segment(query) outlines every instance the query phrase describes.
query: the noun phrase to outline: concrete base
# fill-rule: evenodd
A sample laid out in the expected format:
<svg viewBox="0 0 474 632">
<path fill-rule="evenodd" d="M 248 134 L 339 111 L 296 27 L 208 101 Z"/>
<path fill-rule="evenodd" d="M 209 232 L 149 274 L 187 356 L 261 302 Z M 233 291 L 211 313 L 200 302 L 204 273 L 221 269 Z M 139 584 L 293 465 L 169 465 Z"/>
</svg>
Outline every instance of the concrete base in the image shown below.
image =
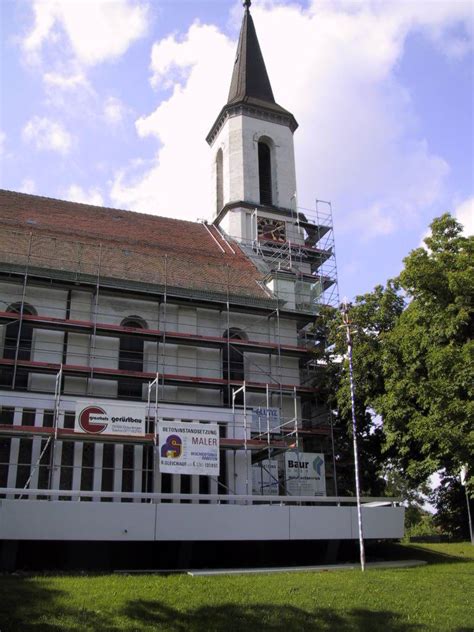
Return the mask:
<svg viewBox="0 0 474 632">
<path fill-rule="evenodd" d="M 111 503 L 68 501 L 18 500 L 1 499 L 0 504 L 0 539 L 7 540 L 102 541 L 132 542 L 169 541 L 237 541 L 352 540 L 358 537 L 356 508 L 352 506 L 306 506 L 214 504 L 142 503 Z M 404 507 L 363 507 L 364 536 L 368 539 L 400 539 L 404 532 Z M 188 555 L 183 550 L 183 564 Z"/>
<path fill-rule="evenodd" d="M 337 571 L 360 570 L 360 566 L 355 564 L 337 564 L 333 565 L 304 566 L 292 567 L 276 567 L 245 569 L 229 569 L 207 570 L 191 570 L 187 572 L 188 575 L 193 576 L 233 575 L 242 574 L 283 573 L 294 572 L 318 572 Z M 366 569 L 371 569 L 382 568 L 386 569 L 391 568 L 409 568 L 427 565 L 427 562 L 422 560 L 401 560 L 399 561 L 375 562 L 366 563 Z"/>
</svg>

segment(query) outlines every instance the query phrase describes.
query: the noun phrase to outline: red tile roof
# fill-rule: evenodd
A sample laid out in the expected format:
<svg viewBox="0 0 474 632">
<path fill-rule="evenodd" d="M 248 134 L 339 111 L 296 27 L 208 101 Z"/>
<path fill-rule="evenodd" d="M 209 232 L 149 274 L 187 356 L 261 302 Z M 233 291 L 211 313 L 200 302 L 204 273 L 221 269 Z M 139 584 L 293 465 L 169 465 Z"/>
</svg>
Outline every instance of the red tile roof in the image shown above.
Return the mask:
<svg viewBox="0 0 474 632">
<path fill-rule="evenodd" d="M 209 292 L 227 293 L 227 287 L 232 295 L 267 299 L 267 294 L 261 287 L 262 275 L 240 249 L 233 244 L 234 254 L 220 239 L 216 229 L 198 223 L 121 210 L 88 205 L 8 191 L 0 189 L 0 261 L 12 263 L 25 263 L 29 252 L 31 266 L 97 275 L 99 267 L 101 277 L 136 281 Z M 225 251 L 223 253 L 209 231 L 210 230 Z"/>
</svg>

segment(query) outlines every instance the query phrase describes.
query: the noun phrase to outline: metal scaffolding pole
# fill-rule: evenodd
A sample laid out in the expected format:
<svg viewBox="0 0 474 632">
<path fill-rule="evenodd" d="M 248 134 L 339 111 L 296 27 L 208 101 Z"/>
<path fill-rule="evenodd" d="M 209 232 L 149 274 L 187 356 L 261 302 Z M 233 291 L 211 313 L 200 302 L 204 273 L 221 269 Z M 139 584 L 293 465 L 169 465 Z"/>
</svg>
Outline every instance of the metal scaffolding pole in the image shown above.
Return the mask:
<svg viewBox="0 0 474 632">
<path fill-rule="evenodd" d="M 243 392 L 243 417 L 244 443 L 244 447 L 246 463 L 246 493 L 248 496 L 249 492 L 248 457 L 248 423 L 247 418 L 246 395 L 246 383 L 244 379 L 243 385 L 237 389 L 232 389 L 232 410 L 234 429 L 235 427 L 235 400 L 237 395 L 241 392 Z M 234 453 L 235 456 L 235 450 Z"/>
<path fill-rule="evenodd" d="M 25 301 L 28 278 L 32 246 L 33 233 L 30 234 L 27 259 L 24 276 L 20 309 L 19 318 L 19 323 L 17 335 L 15 354 L 13 375 L 11 388 L 15 391 L 17 370 L 19 355 L 24 311 L 24 305 Z"/>
<path fill-rule="evenodd" d="M 266 416 L 267 426 L 266 430 L 267 438 L 267 455 L 269 472 L 271 478 L 271 448 L 270 425 L 270 417 L 269 413 L 270 403 L 270 395 L 269 386 L 267 382 L 266 387 L 266 403 L 267 407 Z M 262 485 L 263 483 L 263 472 L 262 474 Z M 263 487 L 262 489 L 262 495 L 263 493 Z M 259 430 L 260 433 L 260 427 Z"/>
<path fill-rule="evenodd" d="M 231 364 L 230 359 L 230 268 L 231 267 L 227 266 L 227 276 L 226 309 L 226 328 L 227 338 L 226 342 L 227 350 L 227 401 L 229 400 L 231 391 L 230 381 L 231 373 L 230 368 Z M 232 398 L 233 404 L 234 402 L 234 398 Z"/>
<path fill-rule="evenodd" d="M 157 451 L 158 443 L 158 401 L 159 377 L 159 372 L 157 372 L 154 380 L 148 384 L 147 403 L 147 410 L 148 420 L 151 421 L 151 395 L 153 387 L 155 388 L 154 410 L 153 443 L 152 463 L 153 465 L 153 492 L 155 492 L 154 485 L 156 479 L 158 466 L 158 449 Z"/>
<path fill-rule="evenodd" d="M 333 476 L 334 484 L 334 488 L 333 492 L 336 497 L 338 494 L 337 478 L 336 467 L 336 460 L 334 440 L 333 414 L 331 410 L 329 411 L 330 421 L 331 440 L 332 450 Z"/>
<path fill-rule="evenodd" d="M 87 393 L 90 394 L 92 389 L 93 384 L 95 357 L 96 345 L 98 312 L 99 302 L 100 282 L 102 251 L 102 242 L 99 245 L 99 257 L 97 269 L 96 284 L 93 307 L 93 331 L 90 339 L 89 352 L 89 363 L 90 373 L 87 379 Z"/>
<path fill-rule="evenodd" d="M 55 465 L 55 449 L 57 442 L 60 411 L 61 386 L 62 382 L 63 366 L 61 363 L 60 369 L 56 377 L 54 398 L 53 421 L 53 434 L 50 436 L 51 440 L 50 467 L 48 484 L 48 488 L 52 490 L 52 482 Z"/>
<path fill-rule="evenodd" d="M 279 395 L 280 403 L 280 410 L 283 410 L 283 401 L 282 378 L 282 374 L 281 351 L 281 340 L 280 317 L 280 312 L 279 307 L 276 308 L 277 328 L 277 340 L 278 348 L 277 346 L 278 360 L 278 382 L 280 386 L 280 391 Z"/>
<path fill-rule="evenodd" d="M 346 332 L 349 366 L 349 376 L 351 400 L 352 422 L 353 444 L 356 494 L 360 556 L 361 571 L 365 571 L 365 554 L 362 517 L 361 510 L 361 501 L 358 451 L 357 434 L 357 427 L 355 407 L 355 392 L 353 374 L 352 347 L 352 339 L 351 324 L 348 313 L 348 306 L 345 301 L 342 306 L 342 313 L 343 325 Z"/>
<path fill-rule="evenodd" d="M 162 331 L 163 333 L 161 347 L 161 359 L 162 389 L 161 397 L 165 400 L 165 377 L 166 347 L 166 334 L 168 326 L 167 317 L 167 304 L 168 284 L 167 280 L 168 270 L 168 255 L 164 255 L 164 264 L 165 270 L 163 304 L 163 324 Z M 158 388 L 158 382 L 157 384 L 157 390 Z"/>
<path fill-rule="evenodd" d="M 294 387 L 293 395 L 294 399 L 294 427 L 296 450 L 297 454 L 298 468 L 298 476 L 299 482 L 298 483 L 299 491 L 299 495 L 301 495 L 301 468 L 299 467 L 300 461 L 300 453 L 299 438 L 298 415 L 296 387 Z"/>
<path fill-rule="evenodd" d="M 42 460 L 50 444 L 53 443 L 53 447 L 51 451 L 50 474 L 49 478 L 50 482 L 49 487 L 51 487 L 51 483 L 52 469 L 54 465 L 54 442 L 57 438 L 57 430 L 59 414 L 60 397 L 62 381 L 62 365 L 56 377 L 54 402 L 53 425 L 54 433 L 49 436 L 44 447 L 35 463 L 30 470 L 30 474 L 23 488 L 24 490 L 28 489 L 32 479 Z M 19 499 L 23 499 L 23 494 L 20 494 Z"/>
</svg>

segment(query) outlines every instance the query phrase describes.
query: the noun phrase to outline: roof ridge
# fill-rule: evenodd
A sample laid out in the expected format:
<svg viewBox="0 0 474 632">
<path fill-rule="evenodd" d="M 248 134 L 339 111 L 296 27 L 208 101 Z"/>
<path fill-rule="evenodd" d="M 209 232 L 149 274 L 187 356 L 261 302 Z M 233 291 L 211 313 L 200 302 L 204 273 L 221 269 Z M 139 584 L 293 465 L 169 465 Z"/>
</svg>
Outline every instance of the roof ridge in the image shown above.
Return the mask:
<svg viewBox="0 0 474 632">
<path fill-rule="evenodd" d="M 168 221 L 188 223 L 195 225 L 200 225 L 199 221 L 186 220 L 150 213 L 146 213 L 132 210 L 98 205 L 61 199 L 48 196 L 20 192 L 8 189 L 0 189 L 0 194 L 5 193 L 27 198 L 32 199 L 38 198 L 44 200 L 79 206 L 92 209 L 94 210 L 99 209 L 103 211 L 112 212 L 130 213 L 136 216 L 142 216 L 148 218 L 155 218 Z"/>
</svg>

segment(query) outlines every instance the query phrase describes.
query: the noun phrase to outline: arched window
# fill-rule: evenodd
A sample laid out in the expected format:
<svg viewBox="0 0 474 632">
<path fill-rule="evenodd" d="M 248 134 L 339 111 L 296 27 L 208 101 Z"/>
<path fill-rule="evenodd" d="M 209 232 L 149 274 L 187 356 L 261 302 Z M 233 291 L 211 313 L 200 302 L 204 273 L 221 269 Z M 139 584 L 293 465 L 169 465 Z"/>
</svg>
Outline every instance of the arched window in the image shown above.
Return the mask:
<svg viewBox="0 0 474 632">
<path fill-rule="evenodd" d="M 216 213 L 219 213 L 222 209 L 224 204 L 223 181 L 223 154 L 222 149 L 219 149 L 216 156 Z"/>
<path fill-rule="evenodd" d="M 18 314 L 18 320 L 10 321 L 5 327 L 5 334 L 3 352 L 3 359 L 31 360 L 33 329 L 32 325 L 26 321 L 21 321 L 21 314 L 26 315 L 37 315 L 36 310 L 30 304 L 24 303 L 22 308 L 22 302 L 17 302 L 10 305 L 6 311 L 10 313 Z M 28 381 L 28 373 L 24 370 L 20 369 L 16 371 L 16 375 L 15 384 L 13 384 L 13 376 L 14 372 L 10 369 L 2 370 L 1 380 L 1 384 L 5 386 L 10 385 L 14 388 L 26 388 Z M 17 345 L 18 347 L 18 356 L 17 353 Z"/>
<path fill-rule="evenodd" d="M 258 142 L 258 160 L 259 180 L 260 204 L 265 205 L 272 205 L 272 176 L 271 153 L 271 149 L 268 143 L 262 140 Z"/>
<path fill-rule="evenodd" d="M 247 334 L 238 328 L 231 328 L 225 331 L 223 337 L 229 342 L 224 347 L 222 358 L 222 371 L 223 379 L 226 380 L 241 382 L 245 379 L 244 354 L 242 349 L 233 345 L 231 341 L 240 340 L 247 340 Z M 224 390 L 224 404 L 229 406 L 232 402 L 231 395 L 232 391 L 232 387 L 230 386 Z M 240 404 L 241 397 L 235 402 Z"/>
<path fill-rule="evenodd" d="M 119 370 L 143 372 L 144 339 L 132 333 L 125 333 L 121 335 L 119 345 Z M 118 385 L 118 396 L 126 398 L 142 399 L 142 383 L 139 379 L 127 378 L 120 378 Z M 138 316 L 130 316 L 121 321 L 121 326 L 136 329 L 144 329 L 148 328 L 147 324 L 143 319 Z"/>
</svg>

